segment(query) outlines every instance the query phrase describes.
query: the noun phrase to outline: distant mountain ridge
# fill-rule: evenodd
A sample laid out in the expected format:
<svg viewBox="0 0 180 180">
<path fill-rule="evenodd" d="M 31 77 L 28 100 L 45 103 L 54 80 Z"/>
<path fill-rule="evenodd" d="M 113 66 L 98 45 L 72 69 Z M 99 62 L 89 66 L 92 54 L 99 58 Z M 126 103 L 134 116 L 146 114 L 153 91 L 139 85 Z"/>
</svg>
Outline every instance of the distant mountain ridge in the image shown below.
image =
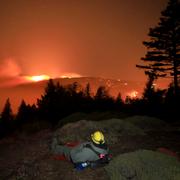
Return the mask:
<svg viewBox="0 0 180 180">
<path fill-rule="evenodd" d="M 131 81 L 119 80 L 96 77 L 79 77 L 77 78 L 57 78 L 52 80 L 56 83 L 58 82 L 62 85 L 65 86 L 72 83 L 76 82 L 82 86 L 83 89 L 89 82 L 93 95 L 94 94 L 95 94 L 98 87 L 101 86 L 105 86 L 108 90 L 110 95 L 114 96 L 115 98 L 120 92 L 123 98 L 124 98 L 134 92 L 137 92 L 137 95 L 140 95 L 144 87 L 144 82 L 135 82 Z M 10 101 L 14 112 L 15 111 L 16 112 L 19 105 L 22 99 L 24 99 L 26 103 L 27 103 L 31 104 L 36 103 L 37 98 L 41 98 L 40 97 L 43 93 L 45 88 L 48 81 L 49 80 L 43 80 L 45 81 L 34 82 L 22 83 L 18 85 L 16 85 L 5 87 L 0 87 L 0 109 L 1 111 L 4 106 L 4 104 L 7 98 L 10 98 Z"/>
</svg>

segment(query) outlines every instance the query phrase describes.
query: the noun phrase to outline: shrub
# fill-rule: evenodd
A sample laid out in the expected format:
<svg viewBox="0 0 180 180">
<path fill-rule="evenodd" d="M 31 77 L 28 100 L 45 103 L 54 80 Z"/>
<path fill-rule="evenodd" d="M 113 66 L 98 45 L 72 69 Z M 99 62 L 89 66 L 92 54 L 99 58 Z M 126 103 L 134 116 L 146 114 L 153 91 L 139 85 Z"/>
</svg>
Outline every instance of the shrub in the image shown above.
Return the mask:
<svg viewBox="0 0 180 180">
<path fill-rule="evenodd" d="M 122 154 L 118 156 L 110 162 L 111 163 L 107 166 L 105 168 L 111 180 L 129 180 L 127 179 L 136 180 L 176 180 L 180 179 L 180 162 L 174 157 L 169 156 L 161 153 L 148 150 L 139 150 L 134 152 Z"/>
<path fill-rule="evenodd" d="M 81 120 L 85 118 L 87 114 L 85 113 L 79 112 L 75 112 L 77 113 L 74 113 L 60 120 L 57 126 L 58 127 L 60 127 L 68 123 L 75 122 Z"/>
<path fill-rule="evenodd" d="M 167 123 L 166 123 L 163 121 L 159 119 L 154 117 L 142 116 L 131 116 L 133 117 L 129 117 L 125 119 L 125 121 L 133 124 L 145 130 L 159 130 L 163 128 L 164 131 L 165 127 L 167 127 Z"/>
<path fill-rule="evenodd" d="M 85 141 L 89 140 L 90 134 L 95 131 L 97 130 L 101 130 L 105 135 L 108 144 L 114 144 L 118 142 L 119 136 L 128 135 L 145 135 L 144 131 L 141 129 L 130 123 L 124 121 L 120 119 L 108 119 L 110 120 L 97 121 L 93 121 L 81 120 L 75 123 L 69 123 L 65 125 L 61 128 L 57 129 L 56 133 L 55 131 L 55 136 L 58 136 L 61 141 L 65 143 L 65 142 L 70 141 Z"/>
</svg>

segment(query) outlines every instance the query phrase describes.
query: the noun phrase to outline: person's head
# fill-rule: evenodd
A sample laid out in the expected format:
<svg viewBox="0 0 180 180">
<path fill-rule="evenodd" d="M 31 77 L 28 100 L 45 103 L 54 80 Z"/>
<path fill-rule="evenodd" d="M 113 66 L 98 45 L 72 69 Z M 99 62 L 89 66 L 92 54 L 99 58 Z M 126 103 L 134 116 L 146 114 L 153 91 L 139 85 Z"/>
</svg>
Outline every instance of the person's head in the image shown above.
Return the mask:
<svg viewBox="0 0 180 180">
<path fill-rule="evenodd" d="M 94 143 L 98 145 L 106 144 L 105 143 L 105 139 L 103 133 L 100 131 L 95 131 L 92 135 L 91 133 L 91 138 L 93 142 Z"/>
</svg>

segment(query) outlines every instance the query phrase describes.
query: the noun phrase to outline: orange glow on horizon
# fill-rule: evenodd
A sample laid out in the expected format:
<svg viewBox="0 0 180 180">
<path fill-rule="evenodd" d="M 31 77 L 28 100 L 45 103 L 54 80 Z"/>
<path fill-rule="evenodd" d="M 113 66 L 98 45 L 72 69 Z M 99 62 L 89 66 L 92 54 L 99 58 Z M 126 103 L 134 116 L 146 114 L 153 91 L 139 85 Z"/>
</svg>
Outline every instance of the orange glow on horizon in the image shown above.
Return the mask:
<svg viewBox="0 0 180 180">
<path fill-rule="evenodd" d="M 47 75 L 36 75 L 34 76 L 24 76 L 24 79 L 28 81 L 38 82 L 39 81 L 47 80 L 51 78 L 52 78 L 52 79 L 56 77 L 51 77 Z M 76 73 L 67 73 L 62 75 L 61 74 L 60 78 L 77 78 L 82 77 L 82 76 Z"/>
<path fill-rule="evenodd" d="M 138 92 L 137 91 L 133 91 L 129 93 L 130 98 L 137 98 L 138 96 Z"/>
<path fill-rule="evenodd" d="M 76 78 L 83 77 L 79 74 L 75 73 L 66 73 L 60 76 L 62 78 Z"/>
<path fill-rule="evenodd" d="M 26 76 L 25 78 L 26 80 L 36 82 L 50 79 L 50 76 L 46 75 L 39 75 L 35 76 Z"/>
</svg>

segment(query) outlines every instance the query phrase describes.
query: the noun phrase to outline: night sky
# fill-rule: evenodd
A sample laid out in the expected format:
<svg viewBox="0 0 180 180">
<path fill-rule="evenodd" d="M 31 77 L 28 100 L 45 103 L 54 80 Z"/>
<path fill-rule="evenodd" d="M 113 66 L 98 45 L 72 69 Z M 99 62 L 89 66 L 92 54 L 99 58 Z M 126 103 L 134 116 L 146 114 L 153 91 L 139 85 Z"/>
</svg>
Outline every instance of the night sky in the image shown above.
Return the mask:
<svg viewBox="0 0 180 180">
<path fill-rule="evenodd" d="M 95 76 L 120 79 L 141 81 L 146 79 L 143 70 L 136 69 L 135 64 L 140 63 L 140 58 L 145 55 L 146 50 L 142 43 L 143 40 L 147 40 L 149 28 L 157 24 L 160 16 L 160 12 L 167 6 L 167 0 L 0 0 L 0 79 L 11 76 L 12 77 L 46 74 L 52 77 L 58 77 L 68 73 L 83 76 Z"/>
</svg>

